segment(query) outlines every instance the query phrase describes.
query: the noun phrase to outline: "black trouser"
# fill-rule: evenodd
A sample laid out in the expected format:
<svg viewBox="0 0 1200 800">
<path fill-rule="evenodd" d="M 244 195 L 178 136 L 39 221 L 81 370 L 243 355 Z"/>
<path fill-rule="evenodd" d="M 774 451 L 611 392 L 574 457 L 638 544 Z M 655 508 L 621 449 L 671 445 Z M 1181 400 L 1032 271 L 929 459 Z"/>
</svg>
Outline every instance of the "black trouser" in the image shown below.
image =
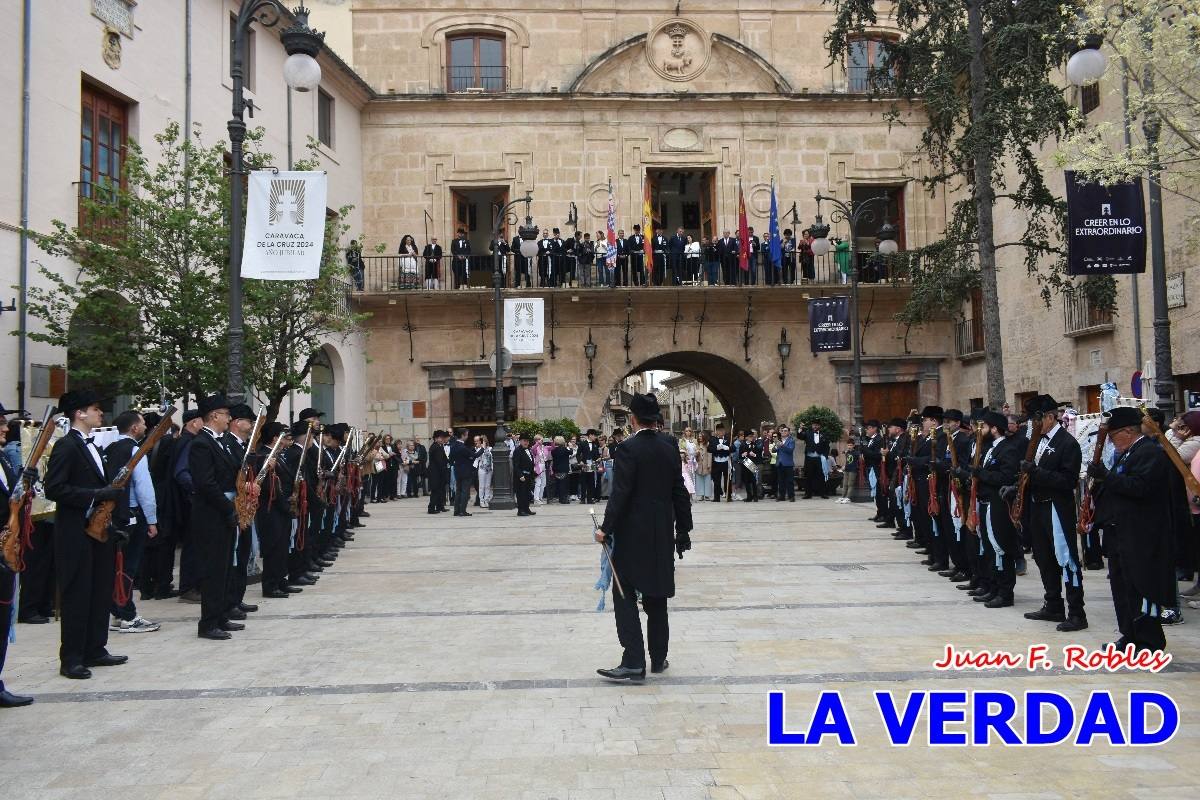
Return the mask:
<svg viewBox="0 0 1200 800">
<path fill-rule="evenodd" d="M 196 532 L 195 541 L 199 559 L 199 580 L 201 596 L 201 614 L 197 630 L 203 632 L 217 628 L 228 621 L 228 584 L 234 550 L 233 531 L 228 521 L 221 518 L 202 521 L 197 517 L 193 522 L 193 528 Z"/>
<path fill-rule="evenodd" d="M 251 539 L 251 530 L 248 528 L 239 532 L 235 545 L 236 549 L 236 564 L 231 564 L 228 575 L 228 605 L 231 610 L 235 607 L 243 603 L 247 585 L 247 573 L 252 544 Z"/>
<path fill-rule="evenodd" d="M 725 494 L 728 481 L 728 462 L 717 462 L 714 460 L 712 467 L 712 475 L 714 491 L 713 500 L 719 502 Z"/>
<path fill-rule="evenodd" d="M 460 288 L 466 285 L 468 281 L 468 263 L 466 257 L 455 257 L 453 260 L 453 271 L 455 288 Z"/>
<path fill-rule="evenodd" d="M 776 500 L 791 499 L 795 498 L 794 466 L 788 465 L 777 465 L 776 470 Z"/>
<path fill-rule="evenodd" d="M 112 599 L 115 571 L 114 541 L 112 536 L 106 544 L 90 538 L 80 527 L 56 525 L 54 539 L 56 554 L 56 568 L 60 598 L 61 630 L 60 663 L 65 667 L 72 667 L 105 655 L 108 636 L 108 620 Z"/>
<path fill-rule="evenodd" d="M 870 466 L 866 468 L 874 473 L 876 477 L 875 502 L 877 514 L 881 521 L 887 522 L 891 520 L 889 509 L 889 503 L 888 499 L 890 491 L 890 486 L 885 485 L 881 468 L 877 466 Z"/>
<path fill-rule="evenodd" d="M 746 501 L 753 502 L 759 500 L 759 492 L 758 477 L 756 471 L 749 469 L 743 464 L 739 466 L 742 471 L 742 482 L 746 497 Z"/>
<path fill-rule="evenodd" d="M 172 587 L 176 540 L 173 532 L 168 532 L 165 525 L 159 523 L 157 537 L 148 539 L 142 561 L 140 575 L 140 587 L 144 599 L 151 599 L 165 595 Z"/>
<path fill-rule="evenodd" d="M 22 620 L 38 615 L 49 617 L 53 615 L 54 601 L 54 580 L 55 560 L 53 539 L 54 525 L 52 521 L 39 521 L 34 523 L 31 539 L 32 548 L 25 548 L 22 553 L 25 564 L 25 571 L 21 573 L 20 583 L 19 614 Z M 11 609 L 0 608 L 0 616 L 6 616 Z"/>
<path fill-rule="evenodd" d="M 1019 536 L 1009 516 L 1007 504 L 1000 502 L 981 502 L 979 513 L 979 535 L 982 542 L 983 553 L 980 558 L 979 584 L 1006 600 L 1012 599 L 1016 582 L 1015 563 L 1020 551 Z M 992 542 L 994 537 L 1002 552 L 998 554 Z"/>
<path fill-rule="evenodd" d="M 828 497 L 825 477 L 821 458 L 806 458 L 804 464 L 805 492 L 805 498 L 810 498 L 815 492 L 824 498 Z"/>
<path fill-rule="evenodd" d="M 471 489 L 476 472 L 472 469 L 456 473 L 456 491 L 454 501 L 454 512 L 457 516 L 465 514 L 471 495 Z"/>
<path fill-rule="evenodd" d="M 288 575 L 288 546 L 290 535 L 290 516 L 285 513 L 274 509 L 264 511 L 260 510 L 256 517 L 256 526 L 263 563 L 263 568 L 261 588 L 264 594 L 281 588 L 286 582 Z"/>
<path fill-rule="evenodd" d="M 1030 522 L 1034 557 L 1043 584 L 1045 604 L 1052 609 L 1061 609 L 1065 606 L 1063 596 L 1065 591 L 1068 616 L 1084 617 L 1084 593 L 1082 587 L 1082 573 L 1078 558 L 1075 527 L 1070 519 L 1061 520 L 1071 568 L 1067 573 L 1075 579 L 1064 578 L 1064 567 L 1058 563 L 1054 544 L 1052 513 L 1053 505 L 1051 501 L 1035 502 L 1030 494 Z"/>
<path fill-rule="evenodd" d="M 406 489 L 406 493 L 409 498 L 418 496 L 418 492 L 424 489 L 425 483 L 425 478 L 423 472 L 419 472 L 417 467 L 410 470 L 408 483 Z"/>
<path fill-rule="evenodd" d="M 444 510 L 446 505 L 446 482 L 443 477 L 431 475 L 429 481 L 429 496 L 428 511 L 433 512 Z"/>
<path fill-rule="evenodd" d="M 11 605 L 14 601 L 19 601 L 16 590 L 16 575 L 8 571 L 4 566 L 0 566 L 0 693 L 5 689 L 2 677 L 8 647 L 10 627 L 12 622 Z"/>
<path fill-rule="evenodd" d="M 623 583 L 624 598 L 619 594 L 615 580 L 612 589 L 616 625 L 619 641 L 623 648 L 622 666 L 637 669 L 645 668 L 646 649 L 638 610 L 636 588 Z M 651 664 L 659 664 L 665 660 L 668 652 L 669 634 L 667 607 L 667 598 L 643 596 L 642 604 L 647 616 L 646 638 L 648 642 Z"/>
<path fill-rule="evenodd" d="M 646 283 L 646 278 L 643 254 L 630 255 L 629 268 L 630 285 L 644 286 Z"/>
<path fill-rule="evenodd" d="M 553 476 L 555 490 L 560 504 L 569 504 L 570 496 L 570 477 L 569 473 L 564 473 L 560 475 L 556 473 Z"/>
<path fill-rule="evenodd" d="M 1108 570 L 1114 606 L 1119 629 L 1123 639 L 1141 649 L 1160 650 L 1165 648 L 1166 642 L 1159 614 L 1160 606 L 1151 603 L 1140 596 L 1133 583 L 1132 576 L 1128 573 L 1115 545 L 1106 532 L 1106 549 L 1108 557 Z"/>
<path fill-rule="evenodd" d="M 519 513 L 529 513 L 532 499 L 532 491 L 533 475 L 528 475 L 522 481 L 521 476 L 517 476 L 514 481 L 514 492 L 518 510 Z"/>
<path fill-rule="evenodd" d="M 586 471 L 580 474 L 581 498 L 581 502 L 588 503 L 593 503 L 599 499 L 600 494 L 599 490 L 598 473 Z"/>
<path fill-rule="evenodd" d="M 933 544 L 932 521 L 928 511 L 929 493 L 927 476 L 914 471 L 913 482 L 915 486 L 915 496 L 912 501 L 911 515 L 915 540 L 925 547 L 932 548 Z"/>
</svg>

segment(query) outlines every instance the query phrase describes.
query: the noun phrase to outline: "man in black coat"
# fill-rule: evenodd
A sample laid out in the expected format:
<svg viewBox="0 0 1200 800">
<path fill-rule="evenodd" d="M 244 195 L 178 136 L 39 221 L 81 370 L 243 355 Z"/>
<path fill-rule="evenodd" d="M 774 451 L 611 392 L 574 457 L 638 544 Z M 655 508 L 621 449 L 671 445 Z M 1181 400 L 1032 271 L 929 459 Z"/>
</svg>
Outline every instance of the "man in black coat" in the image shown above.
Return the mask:
<svg viewBox="0 0 1200 800">
<path fill-rule="evenodd" d="M 280 422 L 267 423 L 260 439 L 260 446 L 251 457 L 255 474 L 262 477 L 260 498 L 255 518 L 255 525 L 263 561 L 261 588 L 263 597 L 277 599 L 286 598 L 290 592 L 287 587 L 288 569 L 288 551 L 291 529 L 290 498 L 293 488 L 293 475 L 282 455 L 284 448 L 292 442 L 287 428 Z M 268 461 L 271 449 L 280 437 L 284 437 L 276 456 Z"/>
<path fill-rule="evenodd" d="M 9 571 L 6 563 L 0 558 L 0 677 L 2 675 L 7 652 L 10 628 L 12 621 L 11 611 L 15 598 L 17 581 L 15 575 Z M 0 457 L 0 509 L 5 508 L 20 478 L 11 466 L 6 458 Z M 0 708 L 11 708 L 29 705 L 34 701 L 32 697 L 16 695 L 8 691 L 0 678 Z M 0 449 L 5 445 L 7 436 L 7 427 L 0 423 Z M 20 520 L 15 519 L 10 521 L 12 536 L 19 530 Z"/>
<path fill-rule="evenodd" d="M 489 250 L 494 260 L 498 253 L 501 261 L 501 284 L 502 288 L 507 286 L 508 262 L 508 256 L 510 252 L 510 248 L 509 244 L 501 234 L 489 243 Z M 519 258 L 519 236 L 517 238 L 517 252 Z M 518 283 L 514 283 L 515 288 Z"/>
<path fill-rule="evenodd" d="M 108 619 L 115 578 L 115 536 L 102 543 L 85 533 L 88 517 L 97 503 L 108 501 L 119 502 L 124 496 L 124 490 L 109 487 L 103 455 L 91 438 L 91 431 L 104 422 L 99 395 L 89 390 L 73 390 L 63 394 L 58 403 L 60 413 L 70 421 L 71 429 L 53 446 L 44 483 L 46 497 L 56 503 L 54 542 L 61 620 L 60 675 L 74 679 L 91 678 L 90 667 L 124 664 L 129 658 L 107 653 Z"/>
<path fill-rule="evenodd" d="M 1034 560 L 1037 564 L 1044 590 L 1044 602 L 1041 609 L 1023 615 L 1028 619 L 1058 622 L 1056 629 L 1065 633 L 1087 628 L 1076 531 L 1077 513 L 1075 494 L 1081 470 L 1082 456 L 1078 441 L 1057 422 L 1060 404 L 1047 394 L 1037 397 L 1034 434 L 1039 440 L 1033 462 L 1021 461 L 1020 471 L 1030 476 L 1026 502 L 1029 507 Z M 1066 610 L 1064 615 L 1064 589 L 1066 597 Z"/>
<path fill-rule="evenodd" d="M 521 251 L 522 238 L 518 235 L 513 237 L 510 246 L 510 250 L 514 257 L 514 264 L 515 266 L 513 288 L 519 288 L 523 277 L 525 288 L 531 288 L 532 284 L 531 279 L 531 274 L 530 259 L 523 255 Z"/>
<path fill-rule="evenodd" d="M 427 478 L 428 450 L 423 443 L 416 441 L 415 445 L 413 465 L 410 470 L 407 492 L 409 497 L 416 497 L 421 493 L 428 494 Z"/>
<path fill-rule="evenodd" d="M 920 562 L 928 567 L 939 562 L 940 544 L 934 530 L 935 519 L 928 511 L 930 498 L 929 485 L 929 476 L 935 460 L 934 454 L 944 450 L 945 444 L 939 429 L 945 412 L 941 406 L 926 406 L 921 413 L 922 434 L 918 436 L 905 460 L 906 466 L 910 466 L 912 475 L 911 504 L 911 516 L 915 539 L 908 545 L 917 545 L 914 549 L 923 550 L 927 558 Z"/>
<path fill-rule="evenodd" d="M 681 280 L 685 264 L 685 254 L 687 243 L 687 238 L 682 227 L 678 227 L 676 232 L 669 240 L 667 245 L 668 263 L 672 273 L 672 283 L 677 286 L 681 284 Z"/>
<path fill-rule="evenodd" d="M 630 285 L 645 286 L 646 282 L 644 251 L 645 237 L 641 234 L 641 225 L 633 225 L 633 233 L 626 241 L 629 267 L 628 272 Z"/>
<path fill-rule="evenodd" d="M 1169 478 L 1172 467 L 1166 454 L 1156 442 L 1142 433 L 1142 413 L 1135 408 L 1118 407 L 1105 414 L 1109 438 L 1118 454 L 1111 470 L 1100 464 L 1089 465 L 1087 474 L 1092 478 L 1095 504 L 1094 527 L 1102 531 L 1104 555 L 1108 557 L 1109 577 L 1120 636 L 1115 646 L 1122 649 L 1132 644 L 1139 650 L 1162 650 L 1167 645 L 1160 618 L 1161 609 L 1176 603 L 1175 565 L 1171 519 Z"/>
<path fill-rule="evenodd" d="M 722 278 L 723 285 L 734 285 L 736 281 L 738 265 L 738 253 L 739 243 L 737 238 L 730 235 L 730 231 L 726 230 L 723 237 L 717 240 L 716 247 L 718 256 L 721 264 Z"/>
<path fill-rule="evenodd" d="M 309 506 L 316 496 L 314 462 L 316 451 L 312 445 L 320 436 L 315 432 L 317 417 L 310 417 L 293 423 L 290 433 L 292 442 L 281 454 L 281 462 L 278 468 L 287 472 L 286 485 L 290 487 L 289 495 L 295 493 L 297 480 L 303 481 L 302 494 L 296 497 L 296 516 L 291 519 L 288 528 L 288 574 L 284 591 L 291 593 L 302 591 L 301 587 L 314 585 L 319 577 L 311 571 L 306 546 L 310 531 L 310 520 Z M 291 511 L 289 502 L 289 516 Z"/>
<path fill-rule="evenodd" d="M 450 466 L 445 446 L 448 436 L 447 432 L 440 430 L 435 430 L 428 452 L 429 456 L 428 468 L 429 498 L 427 513 L 434 514 L 446 511 L 446 496 L 450 473 Z"/>
<path fill-rule="evenodd" d="M 474 465 L 474 460 L 482 454 L 482 450 L 470 446 L 466 440 L 468 433 L 466 428 L 458 428 L 455 432 L 455 437 L 450 444 L 449 462 L 453 465 L 455 481 L 454 516 L 459 517 L 473 516 L 466 509 L 470 498 L 471 490 L 477 475 L 477 469 Z"/>
<path fill-rule="evenodd" d="M 978 467 L 959 467 L 978 481 L 977 498 L 979 504 L 977 533 L 983 554 L 978 563 L 980 569 L 973 577 L 968 594 L 988 608 L 1008 607 L 1014 605 L 1015 563 L 1021 549 L 1019 537 L 1011 518 L 1006 500 L 1017 480 L 1023 445 L 1021 438 L 1008 434 L 1008 421 L 1004 414 L 989 411 L 983 416 L 990 440 L 983 443 L 984 451 Z"/>
<path fill-rule="evenodd" d="M 424 262 L 424 285 L 426 289 L 437 289 L 443 252 L 442 248 L 435 237 L 425 247 L 422 254 Z"/>
<path fill-rule="evenodd" d="M 451 242 L 451 252 L 453 259 L 454 288 L 461 288 L 467 285 L 469 278 L 469 257 L 471 253 L 471 244 L 467 237 L 465 229 L 460 228 L 455 239 Z"/>
<path fill-rule="evenodd" d="M 814 493 L 818 493 L 824 499 L 828 499 L 827 484 L 823 466 L 823 459 L 828 457 L 830 452 L 830 445 L 828 436 L 822 432 L 819 423 L 814 422 L 809 424 L 799 433 L 798 440 L 803 443 L 804 455 L 804 468 L 805 490 L 804 499 L 811 499 Z"/>
<path fill-rule="evenodd" d="M 960 409 L 945 409 L 943 449 L 938 452 L 940 465 L 938 486 L 940 505 L 938 524 L 939 532 L 944 532 L 940 539 L 944 544 L 948 563 L 939 563 L 939 575 L 949 578 L 955 583 L 968 581 L 970 569 L 966 554 L 966 546 L 962 527 L 968 511 L 963 507 L 956 507 L 959 498 L 965 507 L 969 496 L 969 488 L 964 489 L 953 469 L 955 464 L 961 467 L 968 463 L 973 439 L 962 428 L 964 414 Z"/>
<path fill-rule="evenodd" d="M 530 452 L 531 436 L 527 431 L 520 434 L 518 446 L 512 451 L 513 479 L 513 487 L 518 510 L 518 516 L 529 516 L 537 514 L 530 510 L 535 478 L 534 466 Z"/>
<path fill-rule="evenodd" d="M 594 429 L 588 429 L 584 440 L 579 442 L 576 457 L 577 462 L 583 467 L 580 479 L 581 491 L 581 502 L 588 503 L 594 503 L 599 497 L 599 473 L 595 470 L 600 460 L 600 448 L 597 441 L 598 431 Z"/>
<path fill-rule="evenodd" d="M 881 475 L 883 455 L 884 439 L 880 432 L 881 424 L 878 420 L 871 419 L 865 422 L 865 435 L 860 441 L 857 447 L 864 464 L 864 471 L 868 485 L 872 487 L 876 508 L 876 515 L 869 521 L 882 522 L 886 515 L 886 494 L 883 488 L 883 481 Z"/>
<path fill-rule="evenodd" d="M 204 425 L 192 442 L 188 455 L 193 491 L 191 513 L 191 526 L 199 557 L 201 604 L 201 614 L 198 626 L 198 637 L 213 640 L 229 640 L 231 631 L 243 630 L 244 626 L 229 619 L 228 613 L 230 608 L 228 587 L 238 525 L 233 501 L 239 464 L 223 439 L 230 422 L 230 402 L 222 395 L 211 395 L 198 403 Z"/>
<path fill-rule="evenodd" d="M 731 443 L 727 435 L 723 424 L 718 424 L 709 440 L 707 448 L 708 452 L 712 457 L 712 476 L 714 491 L 713 502 L 719 502 L 725 494 L 730 476 L 729 470 L 730 464 Z"/>
<path fill-rule="evenodd" d="M 661 231 L 658 231 L 653 234 L 652 241 L 652 252 L 653 258 L 652 281 L 655 286 L 662 286 L 667 264 L 667 259 L 668 241 Z"/>
<path fill-rule="evenodd" d="M 896 528 L 896 532 L 892 537 L 898 540 L 906 540 L 911 538 L 903 508 L 903 490 L 904 472 L 899 464 L 908 444 L 907 428 L 904 418 L 895 417 L 889 421 L 887 429 L 887 438 L 882 457 L 887 487 L 883 517 L 877 528 Z"/>
<path fill-rule="evenodd" d="M 689 534 L 692 527 L 690 499 L 683 482 L 678 448 L 654 428 L 662 416 L 655 396 L 635 394 L 630 403 L 634 432 L 614 453 L 613 485 L 603 521 L 594 536 L 598 542 L 610 548 L 614 571 L 613 600 L 618 637 L 624 651 L 619 667 L 597 670 L 601 676 L 617 681 L 641 681 L 645 678 L 646 652 L 637 605 L 637 592 L 642 594 L 642 605 L 646 613 L 651 672 L 659 673 L 667 669 L 668 638 L 667 599 L 675 595 L 673 549 L 680 555 L 691 546 Z"/>
<path fill-rule="evenodd" d="M 228 597 L 230 608 L 228 613 L 229 619 L 242 620 L 246 618 L 246 614 L 257 610 L 257 606 L 244 602 L 248 579 L 248 569 L 252 548 L 252 531 L 248 528 L 237 532 L 235 542 L 235 559 L 229 570 Z M 250 439 L 255 423 L 256 416 L 248 405 L 241 403 L 230 407 L 230 426 L 223 436 L 223 442 L 237 464 L 241 467 L 248 459 L 246 452 L 251 443 Z"/>
</svg>

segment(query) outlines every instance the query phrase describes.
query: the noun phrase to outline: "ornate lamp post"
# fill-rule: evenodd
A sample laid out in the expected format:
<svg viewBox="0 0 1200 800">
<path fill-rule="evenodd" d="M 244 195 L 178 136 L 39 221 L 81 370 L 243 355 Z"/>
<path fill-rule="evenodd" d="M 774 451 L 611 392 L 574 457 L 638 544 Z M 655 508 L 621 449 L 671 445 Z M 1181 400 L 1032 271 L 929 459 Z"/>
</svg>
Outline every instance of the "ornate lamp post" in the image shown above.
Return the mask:
<svg viewBox="0 0 1200 800">
<path fill-rule="evenodd" d="M 778 343 L 777 348 L 781 361 L 781 371 L 779 376 L 781 381 L 781 388 L 786 388 L 786 360 L 790 357 L 791 349 L 791 344 L 787 339 L 786 328 L 782 328 L 781 333 L 780 342 Z"/>
<path fill-rule="evenodd" d="M 818 209 L 814 224 L 809 228 L 814 240 L 811 246 L 814 254 L 820 256 L 828 254 L 831 248 L 829 239 L 830 225 L 824 222 L 820 214 L 820 203 L 826 200 L 834 206 L 830 222 L 848 221 L 852 244 L 860 222 L 873 222 L 876 218 L 876 212 L 880 209 L 884 212 L 885 220 L 876 233 L 877 245 L 880 253 L 887 255 L 898 251 L 897 228 L 886 221 L 886 213 L 890 198 L 886 194 L 856 202 L 845 202 L 818 194 L 816 198 Z M 852 263 L 850 267 L 851 285 L 851 343 L 853 356 L 852 369 L 852 413 L 856 436 L 861 436 L 863 432 L 862 372 L 859 315 L 859 283 L 857 266 Z M 868 487 L 857 485 L 851 495 L 853 502 L 865 502 L 870 500 Z"/>
<path fill-rule="evenodd" d="M 242 402 L 244 391 L 243 366 L 243 322 L 241 270 L 243 243 L 243 198 L 246 182 L 243 144 L 246 133 L 244 114 L 248 108 L 253 116 L 253 103 L 244 98 L 245 79 L 246 45 L 250 27 L 255 21 L 266 28 L 275 27 L 284 16 L 292 18 L 292 24 L 281 32 L 280 38 L 288 55 L 283 68 L 284 78 L 289 87 L 299 92 L 311 91 L 319 85 L 322 71 L 316 59 L 322 47 L 324 35 L 308 26 L 308 9 L 301 5 L 290 13 L 280 0 L 242 0 L 235 24 L 232 42 L 230 73 L 232 81 L 232 117 L 227 124 L 231 144 L 230 199 L 229 296 L 228 370 L 227 391 L 232 402 Z"/>
<path fill-rule="evenodd" d="M 588 333 L 588 340 L 583 346 L 585 358 L 588 360 L 588 385 L 589 389 L 593 388 L 594 379 L 593 364 L 595 358 L 597 354 L 597 345 L 593 342 L 590 327 Z"/>
<path fill-rule="evenodd" d="M 493 497 L 488 507 L 497 510 L 510 510 L 517 507 L 513 490 L 511 455 L 506 442 L 508 433 L 505 424 L 506 412 L 504 398 L 503 374 L 505 370 L 503 292 L 505 281 L 505 264 L 503 255 L 497 247 L 493 264 L 494 312 L 495 316 L 495 406 L 496 429 L 493 444 Z M 528 211 L 533 196 L 528 193 L 524 197 L 510 202 L 498 209 L 494 220 L 492 241 L 496 241 L 510 209 L 522 202 L 526 207 L 525 224 L 517 228 L 521 240 L 520 253 L 528 259 L 536 258 L 538 229 L 533 223 Z"/>
</svg>

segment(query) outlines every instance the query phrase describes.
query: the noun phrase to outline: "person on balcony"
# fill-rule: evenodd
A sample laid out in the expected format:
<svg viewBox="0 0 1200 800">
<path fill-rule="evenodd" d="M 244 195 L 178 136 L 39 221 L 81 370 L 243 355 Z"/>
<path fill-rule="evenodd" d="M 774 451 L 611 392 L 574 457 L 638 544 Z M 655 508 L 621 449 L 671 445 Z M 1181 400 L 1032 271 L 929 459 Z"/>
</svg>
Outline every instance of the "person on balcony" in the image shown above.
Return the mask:
<svg viewBox="0 0 1200 800">
<path fill-rule="evenodd" d="M 514 274 L 514 288 L 519 288 L 523 277 L 526 288 L 531 288 L 531 274 L 530 259 L 523 255 L 521 251 L 522 238 L 518 235 L 513 237 L 510 247 L 511 252 L 513 253 L 515 269 Z"/>
<path fill-rule="evenodd" d="M 489 248 L 494 260 L 498 253 L 501 260 L 501 288 L 507 287 L 507 263 L 510 250 L 508 243 L 501 233 L 490 243 Z"/>
<path fill-rule="evenodd" d="M 439 270 L 443 252 L 435 236 L 425 247 L 423 252 L 424 264 L 424 288 L 434 290 L 439 289 Z"/>
<path fill-rule="evenodd" d="M 627 239 L 626 246 L 629 263 L 628 281 L 630 285 L 646 286 L 646 279 L 644 259 L 644 237 L 641 232 L 641 226 L 636 224 L 633 227 L 633 234 Z"/>
<path fill-rule="evenodd" d="M 356 291 L 363 291 L 364 287 L 364 267 L 362 259 L 361 248 L 357 240 L 352 240 L 345 253 L 346 264 L 354 282 Z"/>
<path fill-rule="evenodd" d="M 735 275 L 738 268 L 738 252 L 739 244 L 737 238 L 731 236 L 730 230 L 726 229 L 722 238 L 718 240 L 716 247 L 718 257 L 721 263 L 722 278 L 724 285 L 733 285 L 735 281 Z"/>
<path fill-rule="evenodd" d="M 653 285 L 662 287 L 667 263 L 667 254 L 669 247 L 668 239 L 660 232 L 654 234 L 652 243 L 653 261 Z"/>
<path fill-rule="evenodd" d="M 578 267 L 578 279 L 581 286 L 592 287 L 594 283 L 593 278 L 593 265 L 595 258 L 595 244 L 592 240 L 590 232 L 582 234 L 582 239 L 577 238 L 581 235 L 577 232 L 575 251 Z"/>
<path fill-rule="evenodd" d="M 471 245 L 467 237 L 465 229 L 459 227 L 456 238 L 451 245 L 452 263 L 454 279 L 454 289 L 467 287 L 469 279 L 469 258 L 471 254 Z"/>
<path fill-rule="evenodd" d="M 552 259 L 554 243 L 550 238 L 548 230 L 542 229 L 542 237 L 538 242 L 537 264 L 539 276 L 539 288 L 545 288 L 551 286 L 551 279 Z"/>
<path fill-rule="evenodd" d="M 671 278 L 673 285 L 680 286 L 684 270 L 688 240 L 682 227 L 678 227 L 675 234 L 667 242 L 668 264 L 671 271 Z"/>
</svg>

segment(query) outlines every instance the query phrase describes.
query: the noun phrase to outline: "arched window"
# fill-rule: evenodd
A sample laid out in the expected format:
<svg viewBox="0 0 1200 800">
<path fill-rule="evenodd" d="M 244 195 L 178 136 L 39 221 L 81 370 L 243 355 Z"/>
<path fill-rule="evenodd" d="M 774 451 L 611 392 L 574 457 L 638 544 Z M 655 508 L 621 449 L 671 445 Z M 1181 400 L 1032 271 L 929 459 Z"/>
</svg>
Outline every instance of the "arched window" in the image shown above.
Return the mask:
<svg viewBox="0 0 1200 800">
<path fill-rule="evenodd" d="M 880 36 L 868 36 L 853 39 L 849 42 L 846 62 L 848 91 L 864 93 L 875 91 L 889 91 L 892 87 L 893 72 L 887 63 L 886 45 L 887 39 Z"/>
<path fill-rule="evenodd" d="M 447 63 L 446 86 L 448 92 L 504 92 L 507 87 L 507 76 L 505 58 L 505 38 L 502 33 L 475 33 L 457 34 L 447 38 Z"/>
</svg>

